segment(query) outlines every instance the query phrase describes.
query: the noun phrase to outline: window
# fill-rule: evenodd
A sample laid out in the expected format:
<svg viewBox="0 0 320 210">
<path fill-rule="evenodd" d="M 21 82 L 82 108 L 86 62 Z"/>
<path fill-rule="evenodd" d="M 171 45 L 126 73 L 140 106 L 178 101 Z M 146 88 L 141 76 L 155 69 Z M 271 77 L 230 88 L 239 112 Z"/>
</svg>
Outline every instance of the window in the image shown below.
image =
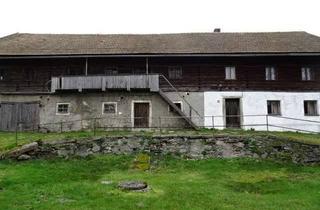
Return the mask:
<svg viewBox="0 0 320 210">
<path fill-rule="evenodd" d="M 105 114 L 116 114 L 117 110 L 117 103 L 115 102 L 104 102 L 102 105 L 102 113 Z"/>
<path fill-rule="evenodd" d="M 182 67 L 178 66 L 170 66 L 172 67 L 168 67 L 168 71 L 169 79 L 182 79 Z"/>
<path fill-rule="evenodd" d="M 308 100 L 304 101 L 304 112 L 306 116 L 317 116 L 318 114 L 317 101 L 313 100 Z"/>
<path fill-rule="evenodd" d="M 69 111 L 70 107 L 70 104 L 68 103 L 57 103 L 57 107 L 56 114 L 59 115 L 69 115 L 70 113 L 70 109 Z"/>
<path fill-rule="evenodd" d="M 106 75 L 114 75 L 118 74 L 118 71 L 116 67 L 108 67 L 104 69 L 105 76 Z"/>
<path fill-rule="evenodd" d="M 267 101 L 267 107 L 268 115 L 281 115 L 281 110 L 280 101 Z"/>
<path fill-rule="evenodd" d="M 314 80 L 314 75 L 312 69 L 308 67 L 303 67 L 301 68 L 301 72 L 302 80 L 305 81 L 309 81 Z"/>
<path fill-rule="evenodd" d="M 172 102 L 182 111 L 183 111 L 182 102 L 178 101 L 180 102 Z M 170 112 L 174 112 L 173 108 L 170 106 L 169 105 L 169 110 Z"/>
<path fill-rule="evenodd" d="M 265 72 L 266 80 L 276 80 L 276 71 L 274 67 L 266 67 Z"/>
<path fill-rule="evenodd" d="M 235 80 L 236 78 L 236 70 L 234 66 L 228 66 L 230 67 L 226 67 L 225 70 L 225 79 L 228 80 Z"/>
</svg>

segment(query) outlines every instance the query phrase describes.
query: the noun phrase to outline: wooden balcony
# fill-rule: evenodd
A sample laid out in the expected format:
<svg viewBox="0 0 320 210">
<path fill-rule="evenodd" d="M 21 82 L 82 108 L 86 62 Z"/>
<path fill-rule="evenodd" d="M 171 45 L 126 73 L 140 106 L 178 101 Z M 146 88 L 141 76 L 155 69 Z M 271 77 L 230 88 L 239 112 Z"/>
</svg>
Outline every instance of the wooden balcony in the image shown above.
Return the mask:
<svg viewBox="0 0 320 210">
<path fill-rule="evenodd" d="M 146 74 L 144 75 L 123 75 L 101 76 L 70 76 L 52 77 L 51 84 L 51 92 L 55 92 L 58 90 L 78 90 L 80 93 L 84 90 L 94 90 L 92 89 L 106 91 L 107 89 L 120 90 L 125 90 L 129 91 L 132 89 L 148 90 L 152 92 L 159 92 L 159 74 Z"/>
</svg>

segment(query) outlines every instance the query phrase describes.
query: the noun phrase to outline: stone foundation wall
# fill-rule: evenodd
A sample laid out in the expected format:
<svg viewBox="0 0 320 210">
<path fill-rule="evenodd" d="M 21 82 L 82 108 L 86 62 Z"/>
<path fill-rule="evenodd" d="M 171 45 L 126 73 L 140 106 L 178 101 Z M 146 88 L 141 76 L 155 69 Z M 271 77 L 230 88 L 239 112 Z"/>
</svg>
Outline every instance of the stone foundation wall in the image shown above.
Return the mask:
<svg viewBox="0 0 320 210">
<path fill-rule="evenodd" d="M 312 163 L 320 163 L 320 146 L 316 145 L 310 145 L 281 139 L 271 136 L 257 136 L 253 137 L 237 136 L 215 136 L 211 137 L 207 136 L 186 137 L 166 136 L 144 137 L 135 136 L 131 137 L 106 137 L 94 139 L 82 140 L 73 140 L 49 142 L 33 142 L 7 154 L 5 157 L 23 159 L 49 157 L 60 157 L 79 156 L 84 157 L 95 154 L 132 154 L 144 152 L 153 155 L 172 155 L 192 159 L 215 158 L 247 157 L 272 159 L 278 161 L 288 161 L 305 164 Z"/>
</svg>

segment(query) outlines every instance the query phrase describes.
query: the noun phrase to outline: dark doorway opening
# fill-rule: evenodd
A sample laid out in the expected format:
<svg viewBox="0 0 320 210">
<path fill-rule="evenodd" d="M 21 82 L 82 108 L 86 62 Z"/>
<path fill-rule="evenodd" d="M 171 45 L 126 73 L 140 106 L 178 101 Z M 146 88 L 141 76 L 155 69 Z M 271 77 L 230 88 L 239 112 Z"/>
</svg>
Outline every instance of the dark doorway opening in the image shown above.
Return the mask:
<svg viewBox="0 0 320 210">
<path fill-rule="evenodd" d="M 225 104 L 226 124 L 226 128 L 240 128 L 241 126 L 241 120 L 240 99 L 238 98 L 232 98 L 228 99 L 225 99 Z"/>
<path fill-rule="evenodd" d="M 134 127 L 137 128 L 148 128 L 149 126 L 149 119 L 150 111 L 149 113 L 150 105 L 148 102 L 134 102 Z"/>
</svg>

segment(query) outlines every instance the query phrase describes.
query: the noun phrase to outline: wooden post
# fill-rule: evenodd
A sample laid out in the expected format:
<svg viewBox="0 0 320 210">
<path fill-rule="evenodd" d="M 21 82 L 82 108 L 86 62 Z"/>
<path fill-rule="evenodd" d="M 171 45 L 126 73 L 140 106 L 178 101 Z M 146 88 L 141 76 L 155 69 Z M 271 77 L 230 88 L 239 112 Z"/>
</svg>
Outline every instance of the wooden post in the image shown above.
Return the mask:
<svg viewBox="0 0 320 210">
<path fill-rule="evenodd" d="M 146 59 L 146 74 L 149 74 L 149 60 L 147 56 Z"/>
</svg>

